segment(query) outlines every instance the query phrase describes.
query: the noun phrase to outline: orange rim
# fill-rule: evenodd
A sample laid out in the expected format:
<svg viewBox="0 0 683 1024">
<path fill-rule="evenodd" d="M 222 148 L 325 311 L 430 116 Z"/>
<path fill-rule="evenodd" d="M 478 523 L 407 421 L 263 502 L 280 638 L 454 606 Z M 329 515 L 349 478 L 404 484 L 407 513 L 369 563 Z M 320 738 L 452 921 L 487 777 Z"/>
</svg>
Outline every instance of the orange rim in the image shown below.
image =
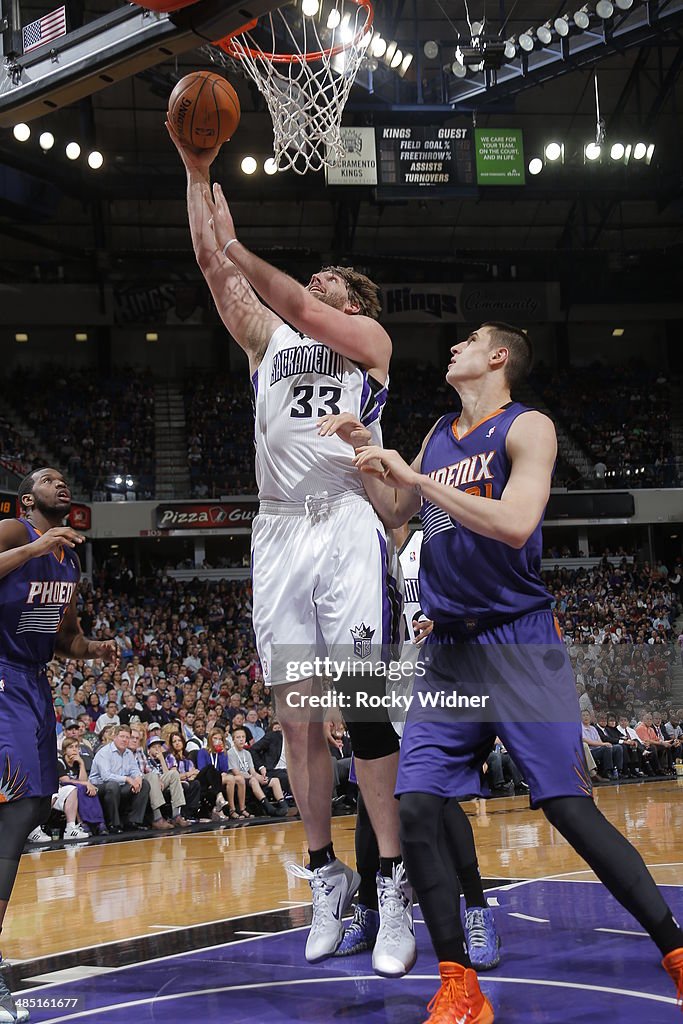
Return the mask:
<svg viewBox="0 0 683 1024">
<path fill-rule="evenodd" d="M 266 52 L 240 44 L 238 48 L 235 44 L 236 37 L 256 26 L 258 19 L 254 19 L 215 43 L 219 47 L 230 56 L 236 59 L 242 59 L 246 54 L 255 60 L 263 59 L 278 63 L 313 62 L 332 57 L 344 52 L 358 43 L 363 36 L 371 29 L 374 17 L 374 11 L 371 0 L 350 0 L 366 12 L 366 19 L 363 25 L 354 36 L 352 40 L 327 49 L 306 53 L 278 53 Z"/>
</svg>

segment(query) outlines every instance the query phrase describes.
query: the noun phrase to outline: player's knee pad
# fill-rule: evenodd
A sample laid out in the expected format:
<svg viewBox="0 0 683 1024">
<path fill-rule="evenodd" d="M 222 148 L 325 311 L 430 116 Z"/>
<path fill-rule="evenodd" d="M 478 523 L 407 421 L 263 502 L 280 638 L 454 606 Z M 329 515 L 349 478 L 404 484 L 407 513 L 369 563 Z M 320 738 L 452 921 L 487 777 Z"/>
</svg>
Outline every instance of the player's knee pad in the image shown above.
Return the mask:
<svg viewBox="0 0 683 1024">
<path fill-rule="evenodd" d="M 399 811 L 401 838 L 401 842 L 411 843 L 418 841 L 435 842 L 442 811 L 443 799 L 432 794 L 413 792 L 401 794 L 399 805 Z"/>
<path fill-rule="evenodd" d="M 346 720 L 346 725 L 351 741 L 354 754 L 358 760 L 372 761 L 397 753 L 399 749 L 399 739 L 385 712 L 384 717 L 378 721 L 360 721 Z"/>
</svg>

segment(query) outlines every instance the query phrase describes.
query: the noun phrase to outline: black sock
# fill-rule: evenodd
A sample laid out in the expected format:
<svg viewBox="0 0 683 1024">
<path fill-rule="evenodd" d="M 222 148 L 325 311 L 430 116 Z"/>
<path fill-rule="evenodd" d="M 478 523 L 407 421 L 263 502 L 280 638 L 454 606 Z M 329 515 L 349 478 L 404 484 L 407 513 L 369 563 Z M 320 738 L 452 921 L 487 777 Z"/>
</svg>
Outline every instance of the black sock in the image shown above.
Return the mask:
<svg viewBox="0 0 683 1024">
<path fill-rule="evenodd" d="M 335 855 L 332 841 L 324 847 L 316 851 L 309 850 L 310 866 L 310 870 L 315 870 L 323 867 L 335 860 Z"/>
<path fill-rule="evenodd" d="M 475 907 L 482 908 L 487 908 L 487 903 L 482 884 L 477 862 L 475 862 L 464 867 L 459 866 L 457 872 L 458 878 L 460 882 L 465 900 L 468 909 Z"/>
<path fill-rule="evenodd" d="M 394 857 L 380 857 L 380 872 L 384 877 L 391 878 L 393 873 L 393 868 L 398 866 L 402 863 L 403 859 L 401 855 Z"/>
</svg>

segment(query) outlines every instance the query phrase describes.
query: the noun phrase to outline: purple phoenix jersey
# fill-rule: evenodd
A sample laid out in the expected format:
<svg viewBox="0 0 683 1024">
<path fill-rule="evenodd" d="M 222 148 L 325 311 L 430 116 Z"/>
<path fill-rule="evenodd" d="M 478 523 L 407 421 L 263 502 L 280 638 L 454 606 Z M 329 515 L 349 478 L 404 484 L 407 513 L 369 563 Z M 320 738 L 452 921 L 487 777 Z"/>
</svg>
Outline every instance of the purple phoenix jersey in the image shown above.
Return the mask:
<svg viewBox="0 0 683 1024">
<path fill-rule="evenodd" d="M 457 523 L 441 508 L 425 499 L 419 512 L 424 526 L 419 578 L 422 608 L 427 616 L 440 624 L 457 624 L 469 631 L 478 631 L 490 624 L 512 620 L 528 613 L 550 608 L 552 600 L 541 579 L 542 534 L 540 521 L 525 545 L 519 550 L 476 533 Z M 466 493 L 499 500 L 509 479 L 511 464 L 506 452 L 507 434 L 514 420 L 529 409 L 520 403 L 510 402 L 478 423 L 466 434 L 458 436 L 458 418 L 448 414 L 438 422 L 423 454 L 421 472 L 429 477 Z"/>
<path fill-rule="evenodd" d="M 591 783 L 584 759 L 573 670 L 551 609 L 551 597 L 541 582 L 541 523 L 520 550 L 464 528 L 431 502 L 424 501 L 421 512 L 424 527 L 419 580 L 422 607 L 436 625 L 423 650 L 424 675 L 417 679 L 402 742 L 396 792 L 430 792 L 442 797 L 462 799 L 481 794 L 481 766 L 499 735 L 529 785 L 532 807 L 557 796 L 591 796 Z M 509 478 L 511 466 L 505 443 L 512 422 L 528 408 L 512 401 L 459 437 L 454 415 L 440 419 L 423 454 L 422 472 L 443 483 L 485 498 L 500 499 Z M 433 711 L 449 691 L 488 696 L 487 713 Z"/>
<path fill-rule="evenodd" d="M 0 581 L 0 803 L 28 797 L 50 797 L 58 790 L 55 715 L 50 687 L 45 672 L 45 666 L 54 656 L 58 631 L 80 578 L 80 565 L 73 550 L 65 547 L 60 555 L 51 553 L 33 558 L 12 571 Z M 26 519 L 20 519 L 27 531 L 29 544 L 41 535 Z"/>
<path fill-rule="evenodd" d="M 31 559 L 0 580 L 0 661 L 8 660 L 24 665 L 44 665 L 54 657 L 57 635 L 62 619 L 71 601 L 80 577 L 80 564 L 72 549 L 64 547 L 61 556 L 51 553 Z M 41 536 L 26 518 L 21 521 L 28 532 L 30 544 Z"/>
</svg>

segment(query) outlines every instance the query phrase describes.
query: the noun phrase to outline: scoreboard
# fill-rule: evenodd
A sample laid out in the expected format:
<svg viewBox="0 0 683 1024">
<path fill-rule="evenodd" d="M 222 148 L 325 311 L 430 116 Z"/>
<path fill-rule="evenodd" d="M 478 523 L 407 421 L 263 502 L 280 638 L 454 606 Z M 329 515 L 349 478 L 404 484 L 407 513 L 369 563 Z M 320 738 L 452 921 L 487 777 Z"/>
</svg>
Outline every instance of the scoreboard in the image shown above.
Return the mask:
<svg viewBox="0 0 683 1024">
<path fill-rule="evenodd" d="M 326 182 L 331 185 L 376 186 L 378 198 L 383 201 L 476 196 L 482 186 L 523 186 L 525 182 L 525 166 L 522 130 L 512 128 L 475 129 L 466 125 L 400 125 L 371 127 L 341 126 L 344 156 L 333 166 L 326 169 Z"/>
<path fill-rule="evenodd" d="M 474 186 L 476 182 L 476 171 L 472 132 L 469 127 L 417 126 L 394 126 L 376 128 L 376 138 L 378 153 L 378 186 L 426 187 L 432 192 L 439 187 L 449 189 L 460 186 Z"/>
</svg>

